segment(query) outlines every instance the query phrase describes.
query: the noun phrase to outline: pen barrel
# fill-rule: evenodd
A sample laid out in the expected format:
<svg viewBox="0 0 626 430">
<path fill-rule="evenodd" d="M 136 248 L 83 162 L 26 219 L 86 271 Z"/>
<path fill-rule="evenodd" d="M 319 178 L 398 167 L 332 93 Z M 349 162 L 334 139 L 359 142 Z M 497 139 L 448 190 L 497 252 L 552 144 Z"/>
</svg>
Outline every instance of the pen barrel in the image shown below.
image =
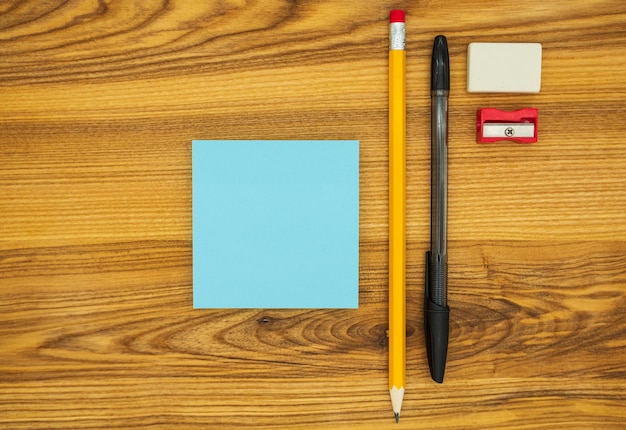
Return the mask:
<svg viewBox="0 0 626 430">
<path fill-rule="evenodd" d="M 432 91 L 431 116 L 431 227 L 431 252 L 430 265 L 431 275 L 429 283 L 429 288 L 431 299 L 440 306 L 447 306 L 447 191 L 448 183 L 447 156 L 448 97 L 449 91 L 445 90 Z"/>
</svg>

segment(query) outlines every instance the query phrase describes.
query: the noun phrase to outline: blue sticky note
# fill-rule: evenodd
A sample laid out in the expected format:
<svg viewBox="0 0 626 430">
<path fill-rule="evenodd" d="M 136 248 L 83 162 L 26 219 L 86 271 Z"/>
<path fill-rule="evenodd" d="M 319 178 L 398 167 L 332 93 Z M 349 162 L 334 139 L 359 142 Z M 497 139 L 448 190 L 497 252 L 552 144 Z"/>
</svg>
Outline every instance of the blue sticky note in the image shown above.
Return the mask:
<svg viewBox="0 0 626 430">
<path fill-rule="evenodd" d="M 192 145 L 193 253 L 193 308 L 358 308 L 359 203 L 359 141 L 318 141 L 194 140 Z"/>
</svg>

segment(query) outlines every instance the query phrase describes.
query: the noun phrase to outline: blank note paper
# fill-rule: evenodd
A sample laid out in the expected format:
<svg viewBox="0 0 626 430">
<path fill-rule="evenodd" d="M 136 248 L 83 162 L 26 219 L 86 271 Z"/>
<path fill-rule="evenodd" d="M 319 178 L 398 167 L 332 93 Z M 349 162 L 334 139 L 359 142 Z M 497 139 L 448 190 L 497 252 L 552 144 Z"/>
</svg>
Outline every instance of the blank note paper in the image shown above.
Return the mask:
<svg viewBox="0 0 626 430">
<path fill-rule="evenodd" d="M 196 308 L 358 308 L 359 196 L 359 141 L 219 141 L 197 140 L 192 143 L 193 251 L 193 301 Z"/>
</svg>

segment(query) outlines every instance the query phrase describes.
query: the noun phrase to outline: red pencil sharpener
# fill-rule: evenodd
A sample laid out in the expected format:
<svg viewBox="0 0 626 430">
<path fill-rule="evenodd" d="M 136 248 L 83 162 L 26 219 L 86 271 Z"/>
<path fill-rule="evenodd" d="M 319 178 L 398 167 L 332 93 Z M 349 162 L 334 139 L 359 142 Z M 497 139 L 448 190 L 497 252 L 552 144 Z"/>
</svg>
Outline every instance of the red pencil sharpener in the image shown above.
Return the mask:
<svg viewBox="0 0 626 430">
<path fill-rule="evenodd" d="M 477 111 L 477 143 L 487 143 L 506 140 L 518 143 L 532 143 L 537 142 L 538 130 L 537 131 L 538 109 L 532 108 L 527 108 L 509 112 L 491 108 L 482 108 Z"/>
</svg>

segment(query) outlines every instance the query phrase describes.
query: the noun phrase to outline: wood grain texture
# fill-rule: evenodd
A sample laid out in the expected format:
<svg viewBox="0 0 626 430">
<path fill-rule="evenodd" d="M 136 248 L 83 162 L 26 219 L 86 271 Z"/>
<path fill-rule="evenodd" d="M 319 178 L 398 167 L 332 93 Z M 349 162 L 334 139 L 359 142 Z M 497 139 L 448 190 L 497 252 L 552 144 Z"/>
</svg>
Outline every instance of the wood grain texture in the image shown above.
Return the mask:
<svg viewBox="0 0 626 430">
<path fill-rule="evenodd" d="M 442 2 L 228 0 L 185 3 L 162 1 L 18 1 L 0 3 L 0 427 L 10 429 L 59 428 L 162 428 L 361 429 L 402 428 L 497 429 L 626 428 L 626 398 L 626 131 L 626 3 L 616 0 L 506 2 L 493 0 Z M 191 139 L 360 139 L 360 307 L 356 310 L 192 310 L 191 282 Z M 407 256 L 407 389 L 399 426 L 390 412 L 387 385 L 387 33 L 388 11 L 403 7 L 407 13 Z M 432 38 L 440 32 L 448 36 L 451 56 L 449 234 L 451 338 L 446 382 L 440 386 L 429 379 L 422 332 L 423 258 L 429 235 L 429 73 Z M 476 41 L 527 41 L 543 43 L 542 92 L 536 95 L 491 95 L 466 93 L 466 44 Z M 518 108 L 539 107 L 539 142 L 534 145 L 474 144 L 475 110 L 480 107 Z"/>
</svg>

